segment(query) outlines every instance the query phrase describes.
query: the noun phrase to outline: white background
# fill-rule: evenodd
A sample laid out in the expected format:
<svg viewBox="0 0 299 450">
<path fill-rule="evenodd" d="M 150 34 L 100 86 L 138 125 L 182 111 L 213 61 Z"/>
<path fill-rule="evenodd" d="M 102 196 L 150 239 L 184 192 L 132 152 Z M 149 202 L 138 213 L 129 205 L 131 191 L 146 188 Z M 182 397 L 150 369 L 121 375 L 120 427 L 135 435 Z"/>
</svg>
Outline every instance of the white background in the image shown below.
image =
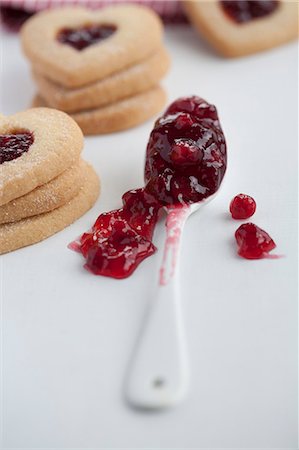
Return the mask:
<svg viewBox="0 0 299 450">
<path fill-rule="evenodd" d="M 100 212 L 119 207 L 122 192 L 142 185 L 145 148 L 153 120 L 128 132 L 85 139 L 84 157 L 92 163 L 102 180 L 102 195 L 92 210 L 70 227 L 39 244 L 2 256 L 2 427 L 4 448 L 95 448 L 108 450 L 114 448 L 142 449 L 263 448 L 297 448 L 297 258 L 296 254 L 297 190 L 297 47 L 295 43 L 258 55 L 236 60 L 226 60 L 216 55 L 187 27 L 174 27 L 166 30 L 165 43 L 172 57 L 172 68 L 164 83 L 171 101 L 182 95 L 197 94 L 216 104 L 227 139 L 229 156 L 228 171 L 219 196 L 205 208 L 190 218 L 184 234 L 181 274 L 183 304 L 192 370 L 192 385 L 187 399 L 174 409 L 160 413 L 140 413 L 129 408 L 123 400 L 122 385 L 126 369 L 154 283 L 161 252 L 145 261 L 131 278 L 122 281 L 94 276 L 82 269 L 82 258 L 65 247 L 70 241 L 90 226 Z M 231 197 L 240 192 L 254 195 L 258 206 L 253 221 L 270 233 L 277 243 L 277 253 L 285 256 L 276 260 L 247 261 L 237 257 L 233 234 L 239 223 L 229 218 L 228 207 Z M 2 32 L 1 111 L 7 115 L 28 108 L 34 92 L 29 66 L 21 53 L 17 36 Z"/>
</svg>

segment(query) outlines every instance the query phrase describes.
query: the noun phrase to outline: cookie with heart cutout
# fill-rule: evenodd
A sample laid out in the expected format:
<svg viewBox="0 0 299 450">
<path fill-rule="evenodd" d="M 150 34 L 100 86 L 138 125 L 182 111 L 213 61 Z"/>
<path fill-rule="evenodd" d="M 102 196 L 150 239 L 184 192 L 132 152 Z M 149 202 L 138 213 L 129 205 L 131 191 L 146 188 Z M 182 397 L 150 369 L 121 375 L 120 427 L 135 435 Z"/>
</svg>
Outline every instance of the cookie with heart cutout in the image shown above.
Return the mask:
<svg viewBox="0 0 299 450">
<path fill-rule="evenodd" d="M 65 171 L 60 175 L 47 183 L 37 188 L 21 197 L 15 199 L 4 205 L 0 206 L 0 224 L 15 222 L 36 215 L 51 211 L 61 206 L 69 201 L 77 195 L 84 181 L 89 170 L 89 166 L 84 160 L 79 160 L 75 165 Z"/>
<path fill-rule="evenodd" d="M 79 7 L 68 7 L 44 11 L 35 15 L 26 22 L 21 31 L 21 39 L 24 52 L 38 72 L 57 83 L 70 88 L 79 87 L 105 78 L 145 59 L 161 46 L 162 24 L 158 16 L 151 10 L 143 6 L 133 5 L 117 5 L 94 11 Z"/>
<path fill-rule="evenodd" d="M 157 86 L 145 92 L 114 103 L 110 105 L 95 109 L 78 112 L 71 115 L 80 127 L 85 135 L 90 135 L 105 134 L 124 130 L 138 125 L 156 115 L 164 106 L 166 102 L 166 94 L 162 87 Z M 36 96 L 33 101 L 33 106 L 46 106 L 46 102 L 39 96 Z"/>
<path fill-rule="evenodd" d="M 39 91 L 42 97 L 50 107 L 57 108 L 69 113 L 73 113 L 82 110 L 97 108 L 121 100 L 148 90 L 156 85 L 163 78 L 170 66 L 170 59 L 166 50 L 162 47 L 148 58 L 135 65 L 130 67 L 107 78 L 77 89 L 69 89 L 55 83 L 45 77 L 37 71 L 33 70 L 33 74 Z"/>
<path fill-rule="evenodd" d="M 0 206 L 26 194 L 36 188 L 52 180 L 78 161 L 83 145 L 83 138 L 82 131 L 70 116 L 63 112 L 48 108 L 34 108 L 7 117 L 1 116 L 0 121 Z"/>
<path fill-rule="evenodd" d="M 17 222 L 0 225 L 0 254 L 2 254 L 36 243 L 47 238 L 68 226 L 88 211 L 93 206 L 97 199 L 99 194 L 99 182 L 98 177 L 91 166 L 88 165 L 84 180 L 78 194 L 72 199 L 64 205 L 49 212 L 21 220 Z"/>
<path fill-rule="evenodd" d="M 256 1 L 252 0 L 232 1 L 225 1 L 211 0 L 207 2 L 185 0 L 183 4 L 187 15 L 199 33 L 220 53 L 228 57 L 237 57 L 250 54 L 269 49 L 276 46 L 283 44 L 298 37 L 298 3 L 286 0 L 278 0 Z"/>
</svg>

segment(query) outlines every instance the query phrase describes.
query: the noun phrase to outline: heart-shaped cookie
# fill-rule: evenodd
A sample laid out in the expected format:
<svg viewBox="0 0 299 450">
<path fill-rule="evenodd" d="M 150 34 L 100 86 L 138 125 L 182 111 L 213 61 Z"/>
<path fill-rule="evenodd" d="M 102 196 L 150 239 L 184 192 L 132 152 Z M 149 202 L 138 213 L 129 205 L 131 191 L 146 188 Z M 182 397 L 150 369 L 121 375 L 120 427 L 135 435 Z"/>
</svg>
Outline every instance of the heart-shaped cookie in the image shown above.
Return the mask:
<svg viewBox="0 0 299 450">
<path fill-rule="evenodd" d="M 93 206 L 99 194 L 99 180 L 97 175 L 90 165 L 86 164 L 84 172 L 84 177 L 78 194 L 65 204 L 51 211 L 11 223 L 4 224 L 0 225 L 0 254 L 6 253 L 38 242 L 56 233 L 72 223 L 80 217 Z"/>
<path fill-rule="evenodd" d="M 286 0 L 270 1 L 271 0 L 263 1 L 246 0 L 238 1 L 226 1 L 210 0 L 209 2 L 195 1 L 184 1 L 184 8 L 190 20 L 201 35 L 205 37 L 208 42 L 222 54 L 229 57 L 236 57 L 261 51 L 283 44 L 298 37 L 298 3 Z"/>
<path fill-rule="evenodd" d="M 60 175 L 42 186 L 40 186 L 26 194 L 9 202 L 4 205 L 0 206 L 0 224 L 15 222 L 26 218 L 54 210 L 59 207 L 68 202 L 78 194 L 81 187 L 86 176 L 87 168 L 88 164 L 84 161 L 80 159 L 77 163 L 65 171 Z"/>
<path fill-rule="evenodd" d="M 24 52 L 38 71 L 55 82 L 67 87 L 79 87 L 97 81 L 126 68 L 144 59 L 161 46 L 162 25 L 157 15 L 149 9 L 141 6 L 133 5 L 119 5 L 106 8 L 101 11 L 97 12 L 77 7 L 55 9 L 39 13 L 27 21 L 21 30 L 21 36 Z"/>
<path fill-rule="evenodd" d="M 170 64 L 170 59 L 167 52 L 164 48 L 161 48 L 147 59 L 107 78 L 77 89 L 69 89 L 55 83 L 34 70 L 33 73 L 40 94 L 50 107 L 57 108 L 69 113 L 74 113 L 83 110 L 87 110 L 102 107 L 146 91 L 154 87 L 166 73 Z"/>
<path fill-rule="evenodd" d="M 0 116 L 0 206 L 31 191 L 37 187 L 43 185 L 59 175 L 65 170 L 77 162 L 83 146 L 83 136 L 80 129 L 73 119 L 63 112 L 47 108 L 34 108 L 8 117 Z"/>
</svg>

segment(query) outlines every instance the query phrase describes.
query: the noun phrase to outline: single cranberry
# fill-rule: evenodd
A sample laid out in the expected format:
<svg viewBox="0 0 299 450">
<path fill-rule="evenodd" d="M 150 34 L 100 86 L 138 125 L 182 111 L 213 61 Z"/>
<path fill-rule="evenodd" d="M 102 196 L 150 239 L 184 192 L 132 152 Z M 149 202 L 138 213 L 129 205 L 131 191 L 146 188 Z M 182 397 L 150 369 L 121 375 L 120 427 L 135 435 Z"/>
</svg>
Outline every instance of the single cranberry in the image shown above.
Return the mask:
<svg viewBox="0 0 299 450">
<path fill-rule="evenodd" d="M 102 25 L 93 24 L 89 25 L 86 25 L 80 28 L 73 29 L 69 28 L 65 28 L 60 31 L 57 36 L 57 41 L 63 44 L 67 44 L 80 51 L 91 45 L 98 43 L 114 34 L 117 29 L 115 25 Z"/>
<path fill-rule="evenodd" d="M 176 165 L 191 165 L 196 163 L 200 163 L 203 158 L 204 152 L 193 140 L 189 139 L 177 139 L 172 146 L 170 156 L 171 161 Z"/>
<path fill-rule="evenodd" d="M 30 132 L 18 132 L 20 133 L 8 134 L 0 135 L 0 164 L 16 159 L 20 157 L 29 150 L 30 146 L 33 144 L 34 140 L 33 134 Z"/>
<path fill-rule="evenodd" d="M 256 203 L 254 199 L 250 196 L 245 194 L 238 194 L 238 195 L 234 197 L 230 204 L 230 212 L 232 216 L 232 218 L 237 219 L 246 219 L 250 217 L 255 213 L 256 209 Z"/>
<path fill-rule="evenodd" d="M 182 130 L 190 128 L 194 123 L 194 120 L 193 120 L 191 115 L 187 113 L 179 113 L 177 114 L 176 115 L 174 125 L 178 130 Z"/>
<path fill-rule="evenodd" d="M 238 253 L 241 256 L 247 259 L 260 259 L 267 256 L 270 251 L 274 249 L 277 246 L 268 233 L 252 223 L 244 223 L 236 230 L 235 235 L 236 241 L 239 248 Z"/>
<path fill-rule="evenodd" d="M 238 23 L 245 23 L 252 20 L 262 17 L 266 16 L 274 12 L 279 6 L 280 1 L 274 0 L 264 0 L 260 1 L 250 0 L 230 0 L 228 1 L 224 0 L 219 2 L 223 9 L 228 16 L 233 20 Z"/>
</svg>

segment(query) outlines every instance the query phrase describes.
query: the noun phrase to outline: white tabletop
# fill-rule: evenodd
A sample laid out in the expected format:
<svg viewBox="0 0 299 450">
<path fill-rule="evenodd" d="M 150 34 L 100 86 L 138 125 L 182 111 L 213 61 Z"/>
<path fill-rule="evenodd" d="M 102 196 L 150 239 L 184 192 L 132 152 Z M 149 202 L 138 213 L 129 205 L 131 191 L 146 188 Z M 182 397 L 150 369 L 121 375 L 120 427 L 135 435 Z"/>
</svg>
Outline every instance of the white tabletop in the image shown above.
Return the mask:
<svg viewBox="0 0 299 450">
<path fill-rule="evenodd" d="M 191 389 L 185 401 L 174 409 L 159 413 L 142 413 L 130 409 L 123 400 L 122 387 L 127 366 L 153 286 L 154 273 L 157 269 L 161 252 L 143 262 L 131 278 L 122 281 L 94 276 L 84 270 L 81 257 L 67 249 L 67 244 L 91 225 L 99 213 L 120 206 L 121 195 L 127 190 L 142 185 L 145 148 L 153 120 L 133 130 L 112 135 L 86 138 L 83 156 L 94 165 L 102 180 L 102 195 L 92 210 L 70 227 L 39 244 L 2 256 L 2 412 L 3 448 L 59 448 L 136 449 L 297 448 L 297 360 L 297 257 L 296 253 L 297 225 L 297 80 L 298 47 L 295 43 L 258 55 L 236 60 L 227 60 L 217 56 L 186 26 L 175 26 L 166 30 L 165 42 L 173 61 L 172 68 L 164 83 L 171 101 L 179 96 L 197 94 L 216 104 L 228 143 L 229 166 L 223 186 L 217 198 L 189 220 L 185 230 L 181 268 L 183 307 L 192 371 Z M 233 234 L 240 223 L 229 218 L 228 207 L 231 197 L 240 192 L 251 194 L 257 200 L 257 211 L 252 221 L 269 232 L 277 244 L 277 252 L 284 258 L 249 261 L 237 257 Z M 10 114 L 28 107 L 34 92 L 29 66 L 21 54 L 17 35 L 1 33 L 1 113 Z"/>
</svg>

